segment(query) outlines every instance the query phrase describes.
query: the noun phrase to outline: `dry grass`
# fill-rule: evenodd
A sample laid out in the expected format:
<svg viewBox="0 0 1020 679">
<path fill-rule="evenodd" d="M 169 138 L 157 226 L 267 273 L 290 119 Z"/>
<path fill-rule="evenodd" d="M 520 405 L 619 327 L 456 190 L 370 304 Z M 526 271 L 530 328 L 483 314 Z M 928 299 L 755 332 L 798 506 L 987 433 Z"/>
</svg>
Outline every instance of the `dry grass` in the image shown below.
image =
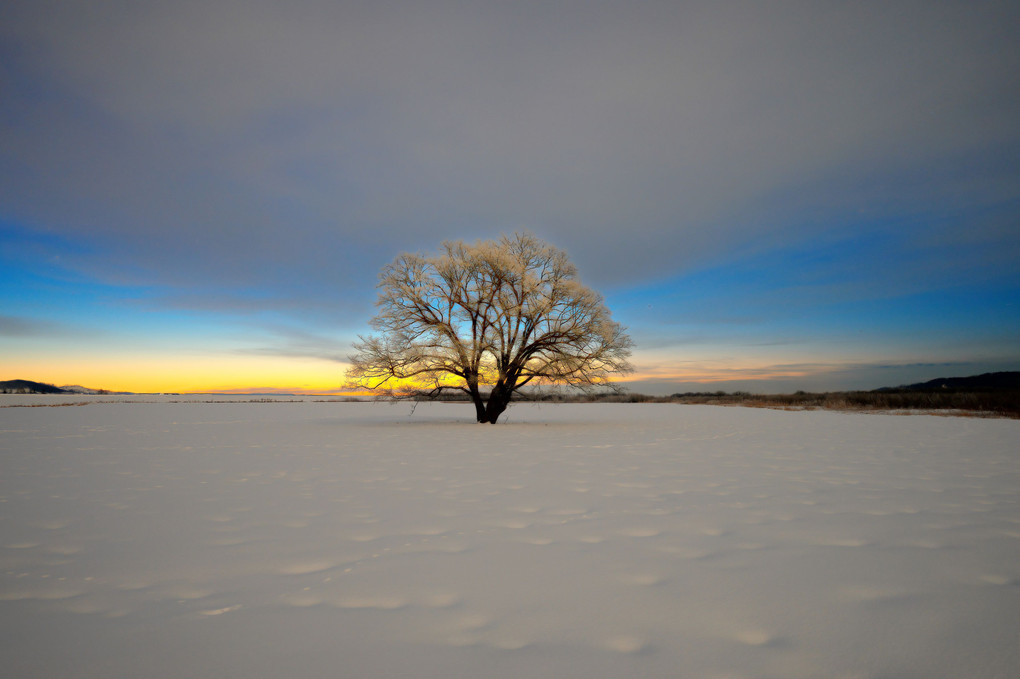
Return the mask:
<svg viewBox="0 0 1020 679">
<path fill-rule="evenodd" d="M 642 394 L 570 395 L 537 393 L 524 396 L 521 400 L 558 402 L 682 403 L 754 407 L 790 410 L 810 410 L 817 409 L 847 411 L 891 412 L 897 414 L 941 414 L 949 416 L 1002 417 L 1020 418 L 1020 392 L 1011 390 L 985 391 L 930 390 L 926 391 L 897 390 L 875 391 L 778 394 L 766 395 L 741 392 L 706 392 L 675 394 L 667 397 L 655 397 Z"/>
<path fill-rule="evenodd" d="M 826 410 L 885 413 L 900 415 L 923 414 L 964 417 L 1002 417 L 1020 419 L 1020 391 L 1008 390 L 968 391 L 947 389 L 921 391 L 899 390 L 779 394 L 766 395 L 743 392 L 692 392 L 659 397 L 636 393 L 571 394 L 533 391 L 516 395 L 514 400 L 522 402 L 574 403 L 669 403 L 735 406 L 789 410 Z M 84 406 L 95 403 L 152 403 L 146 400 L 84 400 L 62 403 L 0 404 L 0 408 L 24 408 Z M 254 398 L 246 400 L 177 400 L 165 401 L 171 403 L 264 403 L 301 402 L 305 399 Z M 314 402 L 354 402 L 373 399 L 344 397 L 328 399 L 313 399 Z M 440 399 L 432 399 L 420 394 L 417 400 L 468 401 L 453 394 L 448 394 Z"/>
</svg>

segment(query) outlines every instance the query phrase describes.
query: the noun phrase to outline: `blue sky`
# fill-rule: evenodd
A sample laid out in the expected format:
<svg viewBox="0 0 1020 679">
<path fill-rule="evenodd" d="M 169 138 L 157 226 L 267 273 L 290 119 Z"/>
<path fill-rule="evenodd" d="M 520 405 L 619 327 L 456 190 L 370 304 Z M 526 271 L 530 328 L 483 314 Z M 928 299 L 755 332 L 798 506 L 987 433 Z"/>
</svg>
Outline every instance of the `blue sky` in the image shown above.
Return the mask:
<svg viewBox="0 0 1020 679">
<path fill-rule="evenodd" d="M 139 391 L 255 389 L 330 390 L 340 386 L 351 341 L 369 328 L 377 272 L 402 251 L 432 251 L 446 239 L 474 240 L 525 229 L 566 250 L 636 341 L 631 389 L 644 392 L 874 388 L 947 376 L 1020 369 L 1020 50 L 1020 10 L 1013 3 L 657 2 L 271 2 L 219 0 L 165 4 L 12 1 L 0 10 L 0 376 Z"/>
</svg>

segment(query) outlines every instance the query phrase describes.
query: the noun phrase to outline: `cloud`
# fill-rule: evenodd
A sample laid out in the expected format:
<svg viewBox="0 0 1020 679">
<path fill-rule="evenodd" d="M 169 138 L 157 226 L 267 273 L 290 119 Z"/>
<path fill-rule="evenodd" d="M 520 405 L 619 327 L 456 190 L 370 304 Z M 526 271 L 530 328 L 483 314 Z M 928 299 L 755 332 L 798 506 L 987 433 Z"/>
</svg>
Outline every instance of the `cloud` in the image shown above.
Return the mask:
<svg viewBox="0 0 1020 679">
<path fill-rule="evenodd" d="M 69 337 L 80 334 L 82 330 L 63 323 L 18 316 L 0 315 L 0 337 L 17 338 Z"/>
<path fill-rule="evenodd" d="M 244 355 L 259 356 L 267 356 L 293 358 L 323 360 L 341 363 L 348 363 L 347 354 L 342 354 L 337 351 L 332 351 L 308 347 L 292 346 L 259 347 L 243 349 L 236 352 Z"/>
<path fill-rule="evenodd" d="M 76 256 L 80 267 L 109 281 L 169 285 L 286 286 L 298 278 L 312 296 L 343 289 L 368 299 L 376 270 L 399 250 L 434 247 L 442 238 L 485 236 L 526 226 L 568 250 L 595 284 L 631 284 L 835 233 L 886 228 L 889 219 L 1005 204 L 1019 195 L 1015 154 L 1020 145 L 1020 97 L 1014 84 L 1020 53 L 1013 31 L 1020 10 L 1008 3 L 608 3 L 296 2 L 58 3 L 34 0 L 6 3 L 0 18 L 4 54 L 0 199 L 10 218 L 86 237 L 103 246 Z M 996 249 L 1017 247 L 1017 232 L 977 225 Z M 919 237 L 931 231 L 931 221 L 920 220 L 907 228 Z"/>
<path fill-rule="evenodd" d="M 908 361 L 824 361 L 809 363 L 762 363 L 751 365 L 705 365 L 696 361 L 675 363 L 671 366 L 659 366 L 647 372 L 638 368 L 636 379 L 619 381 L 630 391 L 657 395 L 682 392 L 715 391 L 748 391 L 754 393 L 787 393 L 799 390 L 820 392 L 831 391 L 868 390 L 923 382 L 941 377 L 966 376 L 990 372 L 1020 370 L 1020 362 L 1014 357 L 1000 356 L 981 360 L 912 362 Z"/>
<path fill-rule="evenodd" d="M 270 289 L 263 287 L 233 290 L 203 288 L 189 291 L 140 292 L 130 301 L 130 305 L 148 311 L 179 311 L 219 318 L 249 319 L 285 317 L 294 321 L 314 319 L 317 324 L 324 326 L 336 326 L 366 319 L 371 315 L 372 307 L 366 300 L 351 299 L 341 288 L 314 288 L 306 282 L 297 282 L 290 286 L 279 284 Z"/>
<path fill-rule="evenodd" d="M 351 353 L 350 342 L 342 342 L 333 337 L 328 337 L 309 331 L 281 325 L 264 326 L 259 334 L 268 335 L 263 346 L 246 346 L 235 351 L 243 355 L 279 357 L 320 360 L 344 364 L 348 363 L 347 355 Z"/>
</svg>

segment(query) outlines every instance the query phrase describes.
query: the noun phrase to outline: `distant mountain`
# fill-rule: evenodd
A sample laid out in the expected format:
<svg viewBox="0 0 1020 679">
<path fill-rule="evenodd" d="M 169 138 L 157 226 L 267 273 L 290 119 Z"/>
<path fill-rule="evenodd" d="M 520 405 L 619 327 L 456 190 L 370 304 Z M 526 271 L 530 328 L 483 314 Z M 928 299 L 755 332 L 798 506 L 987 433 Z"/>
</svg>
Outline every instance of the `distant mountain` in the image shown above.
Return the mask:
<svg viewBox="0 0 1020 679">
<path fill-rule="evenodd" d="M 884 387 L 875 391 L 896 391 L 967 390 L 1020 390 L 1020 372 L 1013 372 L 1003 372 L 987 373 L 975 376 L 965 377 L 938 378 L 926 382 L 896 387 Z"/>
<path fill-rule="evenodd" d="M 41 394 L 52 394 L 69 393 L 64 390 L 53 385 L 24 380 L 16 379 L 17 380 L 0 381 L 0 393 Z"/>
<path fill-rule="evenodd" d="M 98 390 L 85 387 L 78 385 L 62 385 L 60 388 L 63 392 L 68 393 L 81 394 L 94 395 L 106 393 L 105 390 Z"/>
</svg>

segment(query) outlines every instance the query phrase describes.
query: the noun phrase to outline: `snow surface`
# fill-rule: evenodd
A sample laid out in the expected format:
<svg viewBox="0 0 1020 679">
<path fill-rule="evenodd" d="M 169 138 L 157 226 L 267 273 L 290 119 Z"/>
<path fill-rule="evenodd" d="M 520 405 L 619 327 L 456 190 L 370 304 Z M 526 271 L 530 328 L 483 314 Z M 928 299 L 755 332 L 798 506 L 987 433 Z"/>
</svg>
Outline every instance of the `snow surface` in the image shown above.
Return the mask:
<svg viewBox="0 0 1020 679">
<path fill-rule="evenodd" d="M 1015 676 L 1020 663 L 1020 421 L 784 411 L 663 404 L 515 405 L 500 425 L 474 425 L 470 406 L 336 403 L 100 403 L 106 397 L 86 397 L 84 407 L 0 408 L 0 660 L 4 676 L 69 678 L 310 677 L 394 678 L 519 677 L 997 678 Z M 9 396 L 0 405 L 67 401 Z"/>
</svg>

